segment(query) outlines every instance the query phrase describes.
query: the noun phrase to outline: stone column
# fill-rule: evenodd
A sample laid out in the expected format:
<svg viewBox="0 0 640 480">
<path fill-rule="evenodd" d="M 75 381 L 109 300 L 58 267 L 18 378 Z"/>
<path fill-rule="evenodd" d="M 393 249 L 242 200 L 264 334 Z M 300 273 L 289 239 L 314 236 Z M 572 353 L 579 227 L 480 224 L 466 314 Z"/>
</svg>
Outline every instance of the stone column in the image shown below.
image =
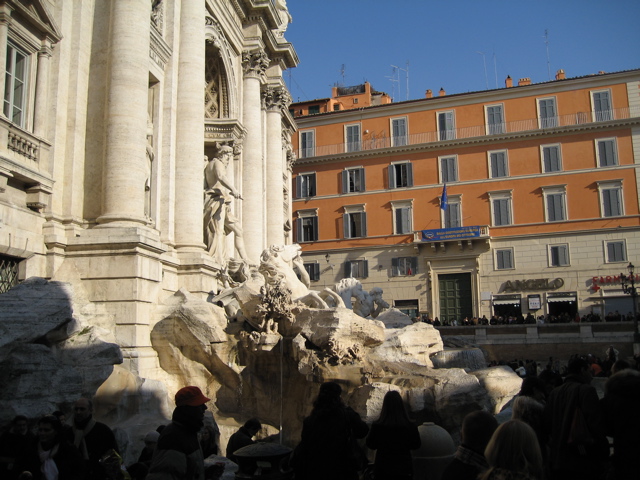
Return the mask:
<svg viewBox="0 0 640 480">
<path fill-rule="evenodd" d="M 265 97 L 265 103 L 267 114 L 266 124 L 267 132 L 266 138 L 267 144 L 266 193 L 266 207 L 267 215 L 266 236 L 267 246 L 277 244 L 284 244 L 284 210 L 283 177 L 282 114 L 282 109 L 287 108 L 290 103 L 288 94 L 282 86 L 268 88 Z"/>
<path fill-rule="evenodd" d="M 0 8 L 0 65 L 4 69 L 6 65 L 7 53 L 7 43 L 9 26 L 12 20 L 11 17 L 11 7 L 5 3 Z M 0 75 L 0 94 L 4 96 L 5 86 L 5 74 Z M 4 108 L 0 108 L 0 115 L 4 115 Z"/>
<path fill-rule="evenodd" d="M 110 65 L 108 81 L 105 154 L 103 165 L 103 192 L 102 215 L 96 220 L 102 224 L 116 223 L 120 225 L 145 224 L 144 210 L 146 169 L 146 135 L 148 75 L 151 3 L 147 0 L 129 0 L 125 2 L 112 2 L 112 11 L 109 59 Z"/>
<path fill-rule="evenodd" d="M 177 56 L 178 80 L 176 123 L 176 156 L 175 179 L 176 198 L 175 209 L 175 238 L 176 248 L 183 251 L 194 250 L 204 250 L 203 214 L 204 124 L 205 20 L 205 0 L 190 0 L 181 3 L 179 52 Z"/>
<path fill-rule="evenodd" d="M 243 103 L 243 123 L 247 133 L 244 143 L 243 151 L 242 206 L 242 222 L 247 254 L 252 263 L 257 263 L 265 245 L 264 211 L 265 187 L 264 183 L 263 168 L 261 102 L 261 81 L 269 61 L 265 53 L 261 49 L 243 53 L 244 80 L 243 85 L 244 94 Z"/>
<path fill-rule="evenodd" d="M 34 122 L 34 134 L 39 137 L 46 138 L 46 133 L 48 113 L 48 84 L 50 59 L 52 55 L 52 50 L 51 46 L 46 42 L 38 53 L 38 58 L 35 101 Z"/>
</svg>

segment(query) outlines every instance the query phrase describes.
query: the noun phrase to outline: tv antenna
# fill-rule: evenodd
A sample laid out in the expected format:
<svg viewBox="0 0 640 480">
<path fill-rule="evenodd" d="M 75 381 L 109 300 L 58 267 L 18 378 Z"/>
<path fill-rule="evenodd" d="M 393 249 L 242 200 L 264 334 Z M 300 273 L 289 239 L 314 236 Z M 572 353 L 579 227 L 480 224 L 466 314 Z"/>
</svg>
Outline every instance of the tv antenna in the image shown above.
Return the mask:
<svg viewBox="0 0 640 480">
<path fill-rule="evenodd" d="M 342 63 L 341 67 L 340 72 L 342 80 L 342 85 L 344 88 L 345 84 L 345 79 L 346 75 L 345 73 L 346 69 L 346 65 Z"/>
<path fill-rule="evenodd" d="M 393 65 L 390 66 L 393 68 L 393 73 L 397 73 L 397 78 L 395 81 L 399 83 L 400 79 L 400 75 L 399 71 L 401 70 L 405 72 L 406 84 L 406 100 L 409 100 L 409 61 L 407 61 L 406 64 L 406 69 Z"/>
<path fill-rule="evenodd" d="M 475 52 L 481 55 L 482 55 L 484 68 L 485 82 L 487 91 L 489 89 L 488 84 L 488 80 L 486 62 L 486 57 L 484 52 L 478 51 L 477 52 Z"/>
<path fill-rule="evenodd" d="M 393 66 L 392 67 L 392 75 L 390 76 L 386 76 L 392 84 L 392 99 L 395 99 L 395 95 L 396 83 L 399 83 L 399 78 L 397 78 L 396 79 L 396 75 L 399 77 L 399 73 L 397 71 L 397 67 Z"/>
<path fill-rule="evenodd" d="M 548 79 L 550 82 L 551 78 L 550 61 L 549 48 L 548 29 L 545 29 L 544 34 L 544 36 L 546 48 L 547 61 Z"/>
</svg>

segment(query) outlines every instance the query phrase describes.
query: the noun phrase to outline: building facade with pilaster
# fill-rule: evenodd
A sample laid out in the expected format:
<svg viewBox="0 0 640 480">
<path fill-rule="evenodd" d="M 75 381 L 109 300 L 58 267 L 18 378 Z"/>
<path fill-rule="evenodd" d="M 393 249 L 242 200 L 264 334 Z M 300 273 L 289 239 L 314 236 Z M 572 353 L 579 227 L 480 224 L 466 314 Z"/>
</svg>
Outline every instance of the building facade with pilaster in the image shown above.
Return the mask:
<svg viewBox="0 0 640 480">
<path fill-rule="evenodd" d="M 424 315 L 447 322 L 486 317 L 552 316 L 575 319 L 578 315 L 619 313 L 625 315 L 632 311 L 631 299 L 620 287 L 619 274 L 626 273 L 629 262 L 637 264 L 640 247 L 640 70 L 567 78 L 561 69 L 553 81 L 533 84 L 528 77 L 515 82 L 508 76 L 504 88 L 460 94 L 427 91 L 423 99 L 334 110 L 331 105 L 350 105 L 348 88 L 341 97 L 308 101 L 290 106 L 299 128 L 294 140 L 298 158 L 293 177 L 295 242 L 302 244 L 305 264 L 318 289 L 332 286 L 345 276 L 358 277 L 366 291 L 380 286 L 388 302 L 412 316 Z"/>
<path fill-rule="evenodd" d="M 248 259 L 255 264 L 266 245 L 292 243 L 290 231 L 291 201 L 289 190 L 293 152 L 290 140 L 296 128 L 288 109 L 290 99 L 281 74 L 298 63 L 296 52 L 283 36 L 290 19 L 285 3 L 268 0 L 129 0 L 125 1 L 9 0 L 0 2 L 0 64 L 6 65 L 6 75 L 0 76 L 0 85 L 5 97 L 0 123 L 0 293 L 32 275 L 71 283 L 87 297 L 123 349 L 126 367 L 139 374 L 150 374 L 158 367 L 156 354 L 151 350 L 149 333 L 156 319 L 155 307 L 181 288 L 205 298 L 220 289 L 222 266 L 208 254 L 203 237 L 204 156 L 213 157 L 221 145 L 233 147 L 234 156 L 226 174 L 241 196 L 229 205 L 244 234 Z M 233 233 L 226 238 L 233 253 Z"/>
</svg>

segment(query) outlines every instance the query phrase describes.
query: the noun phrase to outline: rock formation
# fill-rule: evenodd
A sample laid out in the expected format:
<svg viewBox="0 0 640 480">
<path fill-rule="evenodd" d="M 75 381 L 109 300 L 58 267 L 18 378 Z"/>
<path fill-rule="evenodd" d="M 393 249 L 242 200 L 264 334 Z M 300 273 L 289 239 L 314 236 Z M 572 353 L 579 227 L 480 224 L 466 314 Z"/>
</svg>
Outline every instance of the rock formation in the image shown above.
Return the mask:
<svg viewBox="0 0 640 480">
<path fill-rule="evenodd" d="M 391 388 L 399 391 L 407 398 L 413 417 L 419 422 L 432 421 L 455 433 L 467 412 L 482 408 L 497 412 L 520 389 L 520 378 L 508 369 L 484 368 L 468 372 L 461 368 L 435 368 L 433 360 L 444 348 L 439 332 L 428 323 L 415 323 L 394 308 L 381 314 L 378 320 L 363 318 L 345 307 L 315 308 L 294 300 L 285 282 L 272 281 L 262 285 L 231 290 L 239 314 L 230 320 L 227 309 L 180 290 L 159 304 L 150 326 L 150 342 L 159 364 L 154 378 L 142 378 L 118 365 L 123 361 L 121 349 L 107 331 L 92 326 L 92 318 L 101 315 L 83 300 L 83 295 L 66 284 L 32 278 L 0 297 L 0 378 L 5 387 L 0 394 L 0 414 L 4 423 L 19 412 L 32 418 L 70 405 L 79 395 L 95 395 L 100 418 L 119 427 L 119 439 L 137 456 L 136 443 L 145 432 L 164 422 L 172 410 L 170 394 L 186 384 L 199 385 L 212 400 L 209 408 L 221 426 L 223 446 L 234 427 L 250 417 L 259 417 L 265 425 L 281 426 L 285 444 L 294 445 L 298 440 L 302 419 L 308 414 L 319 384 L 330 379 L 342 384 L 346 400 L 369 421 L 377 417 L 384 394 Z"/>
</svg>

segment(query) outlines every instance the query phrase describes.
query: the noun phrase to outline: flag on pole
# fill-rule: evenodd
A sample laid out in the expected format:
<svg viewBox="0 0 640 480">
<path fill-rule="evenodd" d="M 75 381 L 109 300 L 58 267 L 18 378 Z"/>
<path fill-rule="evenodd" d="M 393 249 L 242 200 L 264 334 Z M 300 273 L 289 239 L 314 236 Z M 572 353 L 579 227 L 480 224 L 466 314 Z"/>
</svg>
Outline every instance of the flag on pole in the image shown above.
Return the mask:
<svg viewBox="0 0 640 480">
<path fill-rule="evenodd" d="M 441 196 L 440 203 L 440 207 L 441 209 L 446 211 L 448 207 L 447 191 L 446 182 L 443 187 L 443 190 Z"/>
</svg>

